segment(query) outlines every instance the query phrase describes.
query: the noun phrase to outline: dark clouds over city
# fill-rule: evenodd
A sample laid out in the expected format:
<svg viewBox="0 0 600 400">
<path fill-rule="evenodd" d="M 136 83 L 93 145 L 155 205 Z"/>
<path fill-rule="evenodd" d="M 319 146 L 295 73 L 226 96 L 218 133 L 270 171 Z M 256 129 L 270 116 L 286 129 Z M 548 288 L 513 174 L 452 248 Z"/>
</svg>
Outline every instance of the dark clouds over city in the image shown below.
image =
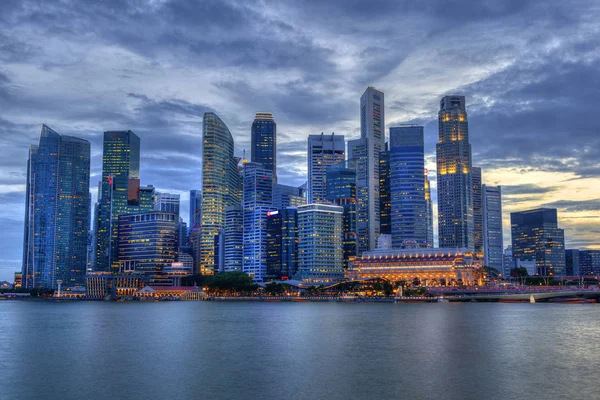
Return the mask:
<svg viewBox="0 0 600 400">
<path fill-rule="evenodd" d="M 206 110 L 216 111 L 233 132 L 238 155 L 249 146 L 250 124 L 256 111 L 272 111 L 278 124 L 278 176 L 282 183 L 301 184 L 306 180 L 306 135 L 334 131 L 351 139 L 359 135 L 358 99 L 368 84 L 386 92 L 386 124 L 416 122 L 425 125 L 428 167 L 434 171 L 439 99 L 444 94 L 466 95 L 474 163 L 483 167 L 483 183 L 504 185 L 505 243 L 509 242 L 509 212 L 548 204 L 558 208 L 568 247 L 600 247 L 600 119 L 596 118 L 600 97 L 600 4 L 596 1 L 272 1 L 175 1 L 161 0 L 51 1 L 3 0 L 0 4 L 0 198 L 3 206 L 0 210 L 0 279 L 10 279 L 13 270 L 20 269 L 24 208 L 25 175 L 28 146 L 37 142 L 42 121 L 58 132 L 88 139 L 92 144 L 92 191 L 94 195 L 101 170 L 101 142 L 103 130 L 132 129 L 142 140 L 142 183 L 182 194 L 185 215 L 188 189 L 200 188 L 202 116 Z"/>
</svg>

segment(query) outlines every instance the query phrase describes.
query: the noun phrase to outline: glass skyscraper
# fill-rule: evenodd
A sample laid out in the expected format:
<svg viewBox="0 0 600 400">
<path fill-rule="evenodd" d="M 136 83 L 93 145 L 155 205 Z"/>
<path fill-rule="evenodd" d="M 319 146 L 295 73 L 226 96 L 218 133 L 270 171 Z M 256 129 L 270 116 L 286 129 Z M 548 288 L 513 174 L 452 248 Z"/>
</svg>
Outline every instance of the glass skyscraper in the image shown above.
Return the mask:
<svg viewBox="0 0 600 400">
<path fill-rule="evenodd" d="M 347 167 L 349 163 L 345 162 L 327 168 L 327 174 L 326 197 L 329 202 L 334 204 L 343 208 L 343 217 L 342 219 L 343 227 L 344 268 L 348 268 L 348 263 L 356 258 L 357 250 L 356 201 L 356 169 Z"/>
<path fill-rule="evenodd" d="M 560 276 L 565 274 L 565 261 L 564 230 L 558 227 L 557 209 L 541 208 L 532 210 L 511 213 L 511 230 L 513 259 L 519 259 L 523 261 L 535 260 L 537 274 L 543 276 Z"/>
<path fill-rule="evenodd" d="M 565 252 L 566 276 L 577 276 L 581 275 L 580 268 L 580 260 L 579 249 L 566 249 Z"/>
<path fill-rule="evenodd" d="M 90 199 L 89 187 L 90 171 L 90 143 L 85 140 L 69 136 L 61 136 L 46 125 L 42 125 L 39 144 L 30 146 L 27 173 L 26 198 L 22 275 L 22 285 L 26 288 L 42 287 L 47 288 L 57 288 L 57 281 L 62 281 L 63 287 L 80 287 L 85 284 L 84 279 L 87 270 Z"/>
<path fill-rule="evenodd" d="M 201 190 L 190 190 L 190 201 L 189 222 L 189 226 L 190 230 L 198 223 L 200 223 L 201 219 L 202 192 Z"/>
<path fill-rule="evenodd" d="M 327 202 L 326 197 L 326 172 L 328 166 L 337 164 L 344 161 L 345 157 L 345 141 L 343 135 L 335 135 L 333 132 L 330 136 L 322 133 L 319 135 L 309 135 L 308 140 L 308 184 L 307 203 L 311 204 L 316 203 L 322 204 Z"/>
<path fill-rule="evenodd" d="M 438 117 L 439 139 L 436 145 L 437 163 L 438 218 L 439 248 L 465 248 L 474 251 L 473 202 L 471 146 L 469 142 L 468 125 L 465 96 L 446 96 L 441 99 Z"/>
<path fill-rule="evenodd" d="M 225 220 L 225 211 L 228 206 L 239 204 L 241 199 L 240 184 L 241 183 L 237 169 L 237 161 L 234 157 L 234 143 L 232 135 L 223 121 L 214 112 L 206 112 L 203 119 L 203 149 L 202 172 L 202 201 L 201 224 L 198 251 L 196 255 L 196 271 L 202 274 L 213 274 L 215 267 L 214 238 L 224 226 Z"/>
<path fill-rule="evenodd" d="M 253 278 L 257 282 L 263 282 L 267 276 L 267 214 L 274 210 L 272 206 L 272 176 L 271 171 L 265 168 L 260 163 L 250 162 L 245 164 L 242 171 L 243 189 L 243 200 L 242 204 L 243 212 L 243 271 Z"/>
<path fill-rule="evenodd" d="M 227 207 L 225 214 L 224 241 L 224 272 L 238 271 L 242 271 L 243 263 L 243 213 L 241 205 L 235 205 Z"/>
<path fill-rule="evenodd" d="M 425 197 L 427 208 L 426 214 L 427 224 L 427 241 L 428 247 L 434 247 L 434 242 L 433 213 L 433 209 L 431 193 L 429 177 L 427 168 L 424 170 L 425 188 Z"/>
<path fill-rule="evenodd" d="M 180 209 L 180 195 L 171 193 L 159 192 L 155 192 L 154 199 L 154 211 L 160 211 L 165 212 L 172 213 L 176 215 L 176 220 L 179 221 Z"/>
<path fill-rule="evenodd" d="M 405 125 L 390 128 L 390 182 L 391 204 L 392 248 L 429 247 L 427 217 L 427 202 L 425 193 L 424 166 L 424 127 L 415 125 Z"/>
<path fill-rule="evenodd" d="M 385 151 L 380 153 L 379 166 L 379 177 L 380 215 L 380 235 L 391 235 L 391 203 L 390 180 L 390 152 L 388 148 L 388 144 L 386 143 Z"/>
<path fill-rule="evenodd" d="M 503 274 L 503 237 L 502 214 L 501 186 L 492 186 L 482 185 L 481 189 L 482 217 L 482 224 L 483 238 L 482 236 L 484 259 L 484 263 L 487 267 L 494 268 Z"/>
<path fill-rule="evenodd" d="M 251 161 L 261 163 L 265 169 L 270 170 L 273 177 L 273 183 L 277 183 L 276 164 L 276 144 L 277 140 L 276 129 L 276 123 L 271 112 L 257 112 L 251 128 Z"/>
<path fill-rule="evenodd" d="M 473 200 L 473 237 L 474 249 L 477 254 L 483 254 L 484 248 L 483 206 L 482 205 L 482 172 L 480 167 L 472 167 L 472 178 Z"/>
<path fill-rule="evenodd" d="M 579 269 L 580 275 L 600 275 L 600 250 L 587 250 L 581 249 L 579 252 Z"/>
</svg>

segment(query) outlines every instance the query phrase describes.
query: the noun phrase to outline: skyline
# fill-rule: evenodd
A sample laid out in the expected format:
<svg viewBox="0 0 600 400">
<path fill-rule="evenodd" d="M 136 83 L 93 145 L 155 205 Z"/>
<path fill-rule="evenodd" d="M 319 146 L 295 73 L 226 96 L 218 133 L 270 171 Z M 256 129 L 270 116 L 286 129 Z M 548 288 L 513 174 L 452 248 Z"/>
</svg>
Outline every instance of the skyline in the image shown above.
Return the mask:
<svg viewBox="0 0 600 400">
<path fill-rule="evenodd" d="M 192 34 L 201 31 L 190 26 L 195 19 L 168 3 L 154 2 L 156 9 L 106 12 L 93 16 L 74 3 L 70 7 L 48 6 L 46 12 L 62 15 L 58 20 L 69 25 L 62 31 L 35 18 L 28 1 L 0 5 L 4 46 L 0 46 L 0 139 L 4 149 L 0 167 L 0 196 L 4 205 L 0 218 L 4 226 L 0 248 L 0 281 L 20 269 L 27 149 L 37 142 L 41 121 L 61 134 L 89 140 L 92 145 L 91 191 L 94 205 L 101 168 L 103 131 L 132 129 L 141 139 L 141 184 L 154 185 L 157 191 L 182 194 L 182 217 L 187 220 L 189 190 L 200 188 L 202 121 L 204 111 L 215 111 L 231 130 L 236 145 L 235 154 L 250 153 L 250 129 L 255 112 L 271 111 L 278 124 L 278 177 L 281 184 L 301 185 L 306 179 L 306 139 L 308 135 L 332 131 L 351 140 L 360 137 L 359 99 L 366 86 L 372 85 L 386 93 L 386 137 L 390 126 L 401 123 L 419 123 L 425 126 L 426 167 L 430 172 L 433 201 L 437 203 L 435 156 L 438 102 L 444 94 L 466 95 L 473 164 L 483 168 L 483 184 L 503 186 L 504 245 L 510 243 L 509 213 L 544 206 L 558 207 L 560 228 L 565 228 L 567 247 L 599 246 L 600 204 L 596 188 L 600 181 L 598 123 L 593 117 L 598 95 L 593 89 L 600 58 L 592 36 L 599 31 L 597 8 L 565 5 L 519 31 L 517 21 L 540 12 L 539 5 L 525 5 L 512 11 L 498 7 L 490 23 L 480 7 L 472 11 L 473 20 L 453 29 L 459 33 L 488 24 L 486 34 L 462 38 L 455 34 L 447 45 L 429 34 L 425 39 L 414 39 L 397 53 L 390 51 L 400 37 L 386 14 L 405 19 L 407 13 L 350 9 L 345 12 L 364 12 L 364 19 L 383 18 L 383 27 L 373 28 L 357 23 L 334 38 L 331 32 L 314 32 L 322 13 L 310 13 L 316 20 L 300 29 L 307 16 L 285 14 L 286 6 L 279 5 L 278 16 L 264 7 L 243 18 L 250 4 L 227 8 L 224 4 L 208 5 L 199 22 L 215 19 L 214 8 L 225 7 L 228 16 L 245 22 L 244 29 L 255 27 L 254 17 L 273 22 L 273 32 L 250 30 L 256 39 L 270 37 L 270 41 L 246 46 L 248 61 L 227 57 L 240 38 L 235 35 L 223 37 L 227 45 L 218 60 L 196 59 L 208 44 Z M 187 46 L 171 48 L 157 39 L 154 45 L 138 41 L 146 34 L 170 37 L 162 24 L 156 33 L 105 25 L 111 15 L 137 24 L 160 15 L 181 23 L 176 25 L 193 39 Z M 450 28 L 443 17 L 420 12 L 415 4 L 408 15 L 442 23 L 438 29 Z M 379 50 L 369 47 L 367 41 L 379 31 L 387 33 Z M 85 24 L 96 28 L 89 34 L 77 38 L 77 29 Z M 302 61 L 307 54 L 326 61 L 323 66 Z M 449 61 L 456 65 L 449 71 L 436 69 Z M 33 44 L 41 37 L 48 40 L 47 46 Z M 414 22 L 409 26 L 419 32 L 425 29 Z M 437 234 L 437 207 L 434 203 L 434 218 Z M 218 19 L 212 24 L 217 32 L 220 28 Z M 279 53 L 267 47 L 277 43 Z M 263 52 L 263 57 L 253 56 L 253 51 Z M 543 135 L 555 143 L 544 144 Z M 539 29 L 554 24 L 552 31 Z"/>
</svg>

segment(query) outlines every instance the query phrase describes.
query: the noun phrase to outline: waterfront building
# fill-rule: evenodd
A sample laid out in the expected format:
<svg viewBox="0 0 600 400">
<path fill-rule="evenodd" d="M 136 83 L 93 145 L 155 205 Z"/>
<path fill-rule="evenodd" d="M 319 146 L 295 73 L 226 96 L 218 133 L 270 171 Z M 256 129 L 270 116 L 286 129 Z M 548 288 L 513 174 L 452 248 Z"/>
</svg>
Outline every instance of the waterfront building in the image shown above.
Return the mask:
<svg viewBox="0 0 600 400">
<path fill-rule="evenodd" d="M 190 200 L 189 223 L 189 229 L 193 228 L 196 224 L 201 222 L 201 216 L 202 194 L 202 190 L 190 190 Z"/>
<path fill-rule="evenodd" d="M 273 178 L 273 183 L 277 184 L 276 161 L 276 123 L 271 112 L 257 112 L 251 128 L 251 161 L 261 163 L 265 169 L 270 170 Z"/>
<path fill-rule="evenodd" d="M 383 234 L 392 235 L 391 211 L 391 198 L 390 175 L 390 152 L 388 148 L 388 142 L 385 145 L 385 151 L 380 152 L 379 163 L 379 192 L 380 200 L 379 198 L 380 206 L 380 235 L 385 235 Z"/>
<path fill-rule="evenodd" d="M 172 213 L 176 215 L 176 220 L 179 221 L 180 207 L 180 195 L 171 193 L 159 192 L 155 192 L 154 201 L 154 211 L 158 211 Z"/>
<path fill-rule="evenodd" d="M 267 271 L 267 214 L 274 210 L 272 206 L 272 172 L 264 167 L 260 163 L 250 162 L 245 164 L 242 172 L 243 186 L 243 271 L 253 278 L 254 282 L 262 282 L 266 279 Z"/>
<path fill-rule="evenodd" d="M 343 135 L 325 135 L 322 133 L 319 135 L 309 135 L 308 140 L 308 182 L 307 203 L 318 203 L 322 204 L 326 203 L 326 172 L 328 166 L 335 165 L 344 161 L 345 157 L 345 141 Z"/>
<path fill-rule="evenodd" d="M 474 250 L 473 203 L 471 146 L 469 142 L 468 123 L 465 100 L 465 96 L 446 96 L 441 99 L 438 117 L 439 140 L 436 145 L 437 165 L 438 221 L 438 230 L 439 248 L 466 248 Z"/>
<path fill-rule="evenodd" d="M 492 186 L 482 185 L 481 190 L 483 243 L 484 262 L 485 266 L 496 269 L 503 274 L 503 261 L 504 257 L 503 250 L 502 202 L 501 193 L 501 186 Z"/>
<path fill-rule="evenodd" d="M 426 214 L 427 236 L 427 247 L 434 248 L 434 238 L 433 215 L 433 209 L 431 193 L 430 184 L 427 168 L 424 171 L 424 185 L 426 205 Z"/>
<path fill-rule="evenodd" d="M 580 258 L 578 249 L 566 249 L 565 252 L 566 276 L 577 276 L 581 275 L 580 270 Z"/>
<path fill-rule="evenodd" d="M 579 252 L 579 259 L 580 275 L 600 275 L 600 250 L 585 250 L 581 249 Z"/>
<path fill-rule="evenodd" d="M 428 247 L 427 202 L 425 197 L 424 166 L 424 127 L 416 125 L 403 125 L 390 128 L 390 167 L 391 171 L 390 178 L 392 236 L 392 248 L 415 247 Z"/>
<path fill-rule="evenodd" d="M 541 208 L 532 210 L 511 213 L 511 229 L 513 258 L 518 258 L 522 260 L 536 260 L 537 274 L 543 276 L 561 276 L 565 274 L 564 229 L 558 228 L 557 210 L 550 208 Z"/>
<path fill-rule="evenodd" d="M 227 207 L 225 214 L 224 241 L 224 268 L 225 272 L 238 271 L 243 271 L 243 261 L 243 211 L 241 205 L 235 205 Z"/>
<path fill-rule="evenodd" d="M 214 238 L 224 226 L 225 218 L 225 211 L 227 207 L 241 203 L 241 182 L 237 168 L 237 161 L 234 157 L 234 143 L 232 135 L 223 121 L 214 112 L 206 112 L 203 119 L 203 149 L 202 172 L 202 204 L 199 245 L 199 252 L 196 256 L 196 272 L 206 275 L 213 274 L 215 269 Z"/>
<path fill-rule="evenodd" d="M 326 201 L 343 208 L 343 242 L 344 268 L 347 268 L 349 263 L 356 257 L 358 244 L 357 237 L 356 204 L 356 169 L 348 167 L 348 162 L 344 162 L 327 168 L 326 175 Z"/>
<path fill-rule="evenodd" d="M 22 279 L 22 272 L 15 272 L 14 274 L 14 278 L 13 289 L 18 289 L 22 288 L 23 284 Z"/>
<path fill-rule="evenodd" d="M 480 260 L 476 258 L 470 249 L 400 249 L 392 250 L 386 249 L 367 252 L 355 260 L 352 267 L 346 273 L 347 278 L 353 280 L 360 280 L 378 278 L 386 279 L 391 282 L 404 281 L 414 285 L 426 286 L 483 285 L 485 278 L 485 273 Z"/>
<path fill-rule="evenodd" d="M 472 167 L 472 175 L 473 203 L 473 240 L 475 253 L 480 255 L 480 258 L 483 255 L 484 247 L 483 211 L 482 206 L 482 173 L 480 167 Z"/>
<path fill-rule="evenodd" d="M 118 232 L 119 244 L 119 272 L 132 272 L 148 274 L 160 274 L 165 266 L 169 266 L 176 261 L 178 252 L 178 221 L 174 213 L 155 211 L 119 216 Z"/>
<path fill-rule="evenodd" d="M 343 234 L 342 225 L 343 208 L 338 206 L 319 204 L 309 204 L 298 208 L 298 264 L 297 279 L 312 283 L 330 283 L 343 279 L 344 273 L 344 265 L 342 241 Z"/>
<path fill-rule="evenodd" d="M 139 290 L 146 286 L 150 282 L 150 277 L 140 274 L 122 274 L 116 275 L 109 272 L 94 272 L 85 276 L 86 286 L 86 298 L 104 299 L 108 297 L 112 299 L 119 297 L 131 297 Z"/>
<path fill-rule="evenodd" d="M 282 210 L 288 207 L 297 207 L 306 204 L 306 198 L 301 188 L 293 186 L 280 184 L 273 184 L 273 202 L 272 204 L 274 209 Z"/>
<path fill-rule="evenodd" d="M 57 288 L 57 281 L 61 280 L 63 287 L 83 287 L 87 264 L 87 246 L 89 227 L 90 196 L 89 189 L 90 167 L 90 143 L 85 140 L 69 136 L 60 135 L 45 125 L 42 125 L 39 144 L 30 146 L 27 168 L 22 272 L 23 286 L 29 289 L 36 287 Z"/>
</svg>

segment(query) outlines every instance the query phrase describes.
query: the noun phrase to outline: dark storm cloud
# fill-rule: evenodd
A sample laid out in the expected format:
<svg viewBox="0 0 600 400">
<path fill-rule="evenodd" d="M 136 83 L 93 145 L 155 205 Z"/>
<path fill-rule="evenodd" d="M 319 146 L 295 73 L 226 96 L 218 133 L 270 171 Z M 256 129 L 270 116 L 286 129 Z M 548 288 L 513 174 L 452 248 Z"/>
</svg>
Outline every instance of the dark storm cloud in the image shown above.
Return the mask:
<svg viewBox="0 0 600 400">
<path fill-rule="evenodd" d="M 561 200 L 545 204 L 544 207 L 556 208 L 562 211 L 574 212 L 583 211 L 600 211 L 600 198 L 589 200 Z"/>
<path fill-rule="evenodd" d="M 503 196 L 508 196 L 518 194 L 518 195 L 525 194 L 542 194 L 549 193 L 559 188 L 556 186 L 547 187 L 543 187 L 533 184 L 524 184 L 520 185 L 506 185 L 502 186 L 502 192 Z"/>
</svg>

